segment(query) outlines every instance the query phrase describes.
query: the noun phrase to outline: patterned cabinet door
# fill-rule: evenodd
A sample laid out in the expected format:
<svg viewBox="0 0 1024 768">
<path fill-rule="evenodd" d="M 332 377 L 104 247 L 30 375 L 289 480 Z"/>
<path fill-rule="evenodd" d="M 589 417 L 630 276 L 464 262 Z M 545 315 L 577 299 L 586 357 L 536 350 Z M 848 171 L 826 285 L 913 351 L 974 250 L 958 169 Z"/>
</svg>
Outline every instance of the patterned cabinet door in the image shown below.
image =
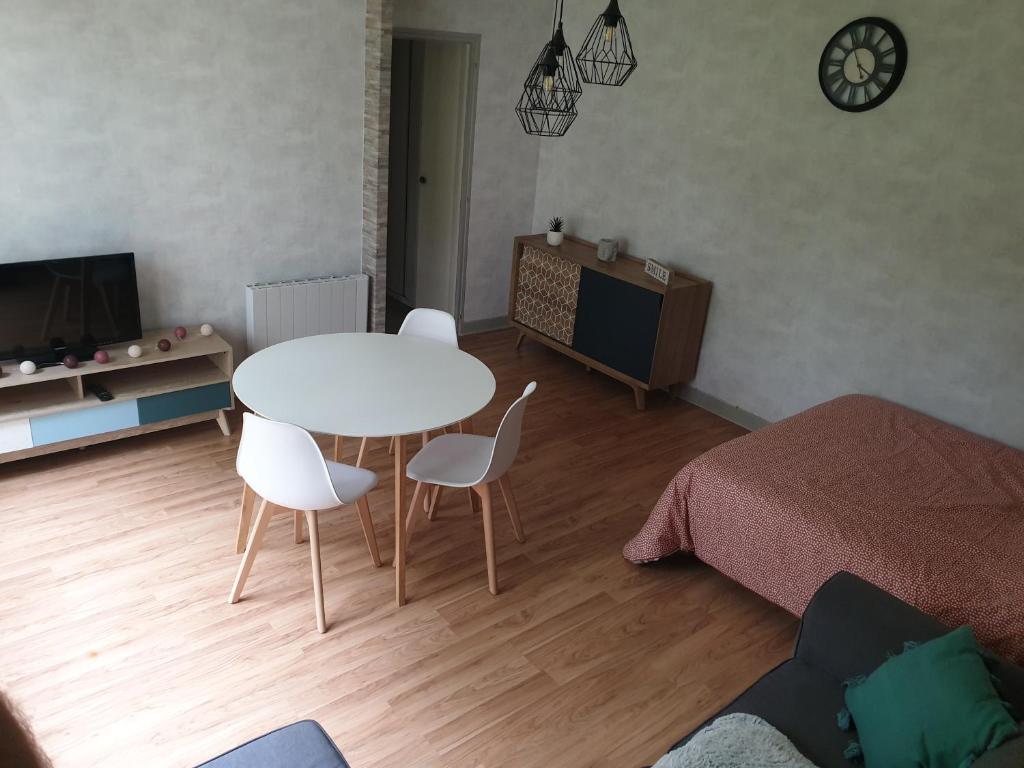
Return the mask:
<svg viewBox="0 0 1024 768">
<path fill-rule="evenodd" d="M 519 264 L 514 319 L 519 322 L 568 346 L 572 345 L 573 339 L 580 279 L 580 265 L 530 246 L 525 246 Z"/>
</svg>

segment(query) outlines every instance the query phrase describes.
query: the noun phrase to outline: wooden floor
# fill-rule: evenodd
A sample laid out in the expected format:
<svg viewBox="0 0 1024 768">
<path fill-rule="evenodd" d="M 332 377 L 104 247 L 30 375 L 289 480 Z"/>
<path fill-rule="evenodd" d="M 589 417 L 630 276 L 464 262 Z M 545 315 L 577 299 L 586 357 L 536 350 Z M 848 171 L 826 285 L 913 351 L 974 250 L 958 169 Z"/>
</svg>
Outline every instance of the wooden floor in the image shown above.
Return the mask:
<svg viewBox="0 0 1024 768">
<path fill-rule="evenodd" d="M 226 603 L 238 559 L 233 550 L 240 484 L 233 470 L 237 436 L 225 439 L 212 423 L 0 466 L 0 683 L 23 708 L 57 767 L 113 765 L 190 766 L 275 727 L 308 717 L 320 721 L 356 768 L 407 766 L 639 766 L 655 760 L 668 746 L 789 654 L 796 620 L 700 564 L 689 560 L 641 568 L 624 562 L 620 553 L 676 470 L 698 454 L 742 430 L 692 406 L 655 395 L 646 413 L 635 412 L 631 390 L 528 341 L 517 354 L 509 331 L 465 338 L 464 347 L 492 366 L 498 382 L 496 398 L 474 425 L 492 435 L 502 412 L 531 378 L 540 382 L 528 409 L 520 459 L 511 474 L 529 541 L 517 545 L 500 502 L 496 524 L 501 596 L 488 594 L 480 519 L 472 517 L 465 494 L 448 493 L 438 522 L 423 525 L 412 545 L 408 606 L 395 608 L 392 568 L 372 569 L 355 514 L 347 511 L 320 517 L 329 633 L 316 633 L 307 545 L 293 544 L 290 517 L 274 519 L 240 604 Z M 382 488 L 371 496 L 380 543 L 391 560 L 390 461 L 383 444 L 370 456 Z"/>
</svg>

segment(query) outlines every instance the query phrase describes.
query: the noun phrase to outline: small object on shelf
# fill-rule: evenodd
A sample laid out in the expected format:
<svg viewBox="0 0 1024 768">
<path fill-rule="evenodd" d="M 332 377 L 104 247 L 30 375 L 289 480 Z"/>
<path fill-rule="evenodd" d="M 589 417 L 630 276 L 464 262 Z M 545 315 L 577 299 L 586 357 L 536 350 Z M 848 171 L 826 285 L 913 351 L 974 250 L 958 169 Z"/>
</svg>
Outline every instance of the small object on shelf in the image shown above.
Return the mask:
<svg viewBox="0 0 1024 768">
<path fill-rule="evenodd" d="M 105 364 L 110 361 L 110 357 L 108 352 L 102 349 L 96 351 L 93 356 L 94 361 L 100 364 Z"/>
<path fill-rule="evenodd" d="M 27 375 L 31 375 L 37 372 L 37 366 L 33 361 L 29 360 L 25 360 L 20 363 L 19 368 L 22 374 Z"/>
<path fill-rule="evenodd" d="M 177 339 L 182 340 L 186 338 L 188 331 L 184 326 L 179 326 L 174 329 L 174 334 Z"/>
<path fill-rule="evenodd" d="M 208 337 L 212 335 L 214 331 L 213 326 L 208 323 L 203 323 L 200 328 L 200 332 L 202 336 Z"/>
<path fill-rule="evenodd" d="M 547 244 L 556 247 L 562 244 L 564 236 L 564 221 L 561 217 L 555 216 L 549 222 L 549 230 L 547 233 Z"/>
<path fill-rule="evenodd" d="M 666 267 L 653 259 L 647 258 L 645 264 L 645 273 L 662 284 L 668 285 L 671 277 L 671 271 Z"/>
<path fill-rule="evenodd" d="M 158 350 L 162 352 L 166 352 L 170 350 L 171 346 L 171 342 L 165 338 L 163 338 L 158 341 L 157 346 Z"/>
<path fill-rule="evenodd" d="M 597 259 L 603 262 L 610 263 L 615 261 L 618 253 L 619 244 L 616 239 L 603 238 L 598 242 Z"/>
<path fill-rule="evenodd" d="M 74 354 L 69 354 L 64 357 L 62 361 L 64 366 L 70 369 L 77 368 L 79 364 L 79 360 Z"/>
<path fill-rule="evenodd" d="M 86 391 L 94 395 L 102 402 L 108 402 L 114 398 L 113 394 L 96 382 L 91 380 L 85 387 Z"/>
<path fill-rule="evenodd" d="M 128 355 L 132 358 L 140 358 L 143 353 L 142 348 L 138 345 L 133 344 L 127 349 Z"/>
</svg>

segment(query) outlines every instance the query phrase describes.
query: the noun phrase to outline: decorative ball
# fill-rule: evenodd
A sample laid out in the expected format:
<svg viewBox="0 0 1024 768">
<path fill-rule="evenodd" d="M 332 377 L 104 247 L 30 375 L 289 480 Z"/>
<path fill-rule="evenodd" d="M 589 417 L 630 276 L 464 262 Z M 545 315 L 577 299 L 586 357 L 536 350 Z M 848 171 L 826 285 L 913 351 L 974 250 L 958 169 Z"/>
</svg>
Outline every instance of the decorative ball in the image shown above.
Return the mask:
<svg viewBox="0 0 1024 768">
<path fill-rule="evenodd" d="M 67 354 L 63 359 L 63 365 L 68 368 L 72 369 L 77 368 L 79 364 L 79 360 L 76 356 L 72 354 Z"/>
<path fill-rule="evenodd" d="M 186 338 L 188 331 L 184 326 L 179 326 L 174 329 L 173 333 L 177 339 L 182 340 Z"/>
<path fill-rule="evenodd" d="M 110 358 L 109 353 L 105 350 L 100 349 L 96 351 L 93 356 L 94 361 L 100 364 L 105 364 L 109 362 Z"/>
<path fill-rule="evenodd" d="M 127 349 L 128 355 L 132 358 L 137 358 L 141 357 L 143 353 L 142 348 L 138 345 L 133 344 Z"/>
<path fill-rule="evenodd" d="M 157 344 L 157 348 L 162 352 L 166 352 L 170 350 L 171 344 L 169 340 L 165 338 L 161 338 Z"/>
<path fill-rule="evenodd" d="M 201 335 L 206 336 L 210 336 L 213 334 L 214 330 L 212 325 L 208 323 L 201 324 L 200 331 Z"/>
<path fill-rule="evenodd" d="M 20 363 L 19 368 L 22 374 L 26 375 L 30 375 L 34 374 L 37 370 L 37 366 L 33 361 L 29 360 L 25 360 Z"/>
</svg>

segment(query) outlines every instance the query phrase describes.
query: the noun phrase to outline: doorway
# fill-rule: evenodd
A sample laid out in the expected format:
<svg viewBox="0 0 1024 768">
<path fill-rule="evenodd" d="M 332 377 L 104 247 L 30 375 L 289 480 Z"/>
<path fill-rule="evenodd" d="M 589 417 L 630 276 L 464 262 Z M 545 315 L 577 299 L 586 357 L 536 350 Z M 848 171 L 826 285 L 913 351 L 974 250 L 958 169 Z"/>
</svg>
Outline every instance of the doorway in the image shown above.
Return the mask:
<svg viewBox="0 0 1024 768">
<path fill-rule="evenodd" d="M 411 308 L 426 307 L 444 310 L 454 315 L 461 330 L 463 313 L 470 182 L 479 41 L 477 36 L 396 30 L 393 36 L 389 154 L 386 331 L 395 333 Z"/>
</svg>

